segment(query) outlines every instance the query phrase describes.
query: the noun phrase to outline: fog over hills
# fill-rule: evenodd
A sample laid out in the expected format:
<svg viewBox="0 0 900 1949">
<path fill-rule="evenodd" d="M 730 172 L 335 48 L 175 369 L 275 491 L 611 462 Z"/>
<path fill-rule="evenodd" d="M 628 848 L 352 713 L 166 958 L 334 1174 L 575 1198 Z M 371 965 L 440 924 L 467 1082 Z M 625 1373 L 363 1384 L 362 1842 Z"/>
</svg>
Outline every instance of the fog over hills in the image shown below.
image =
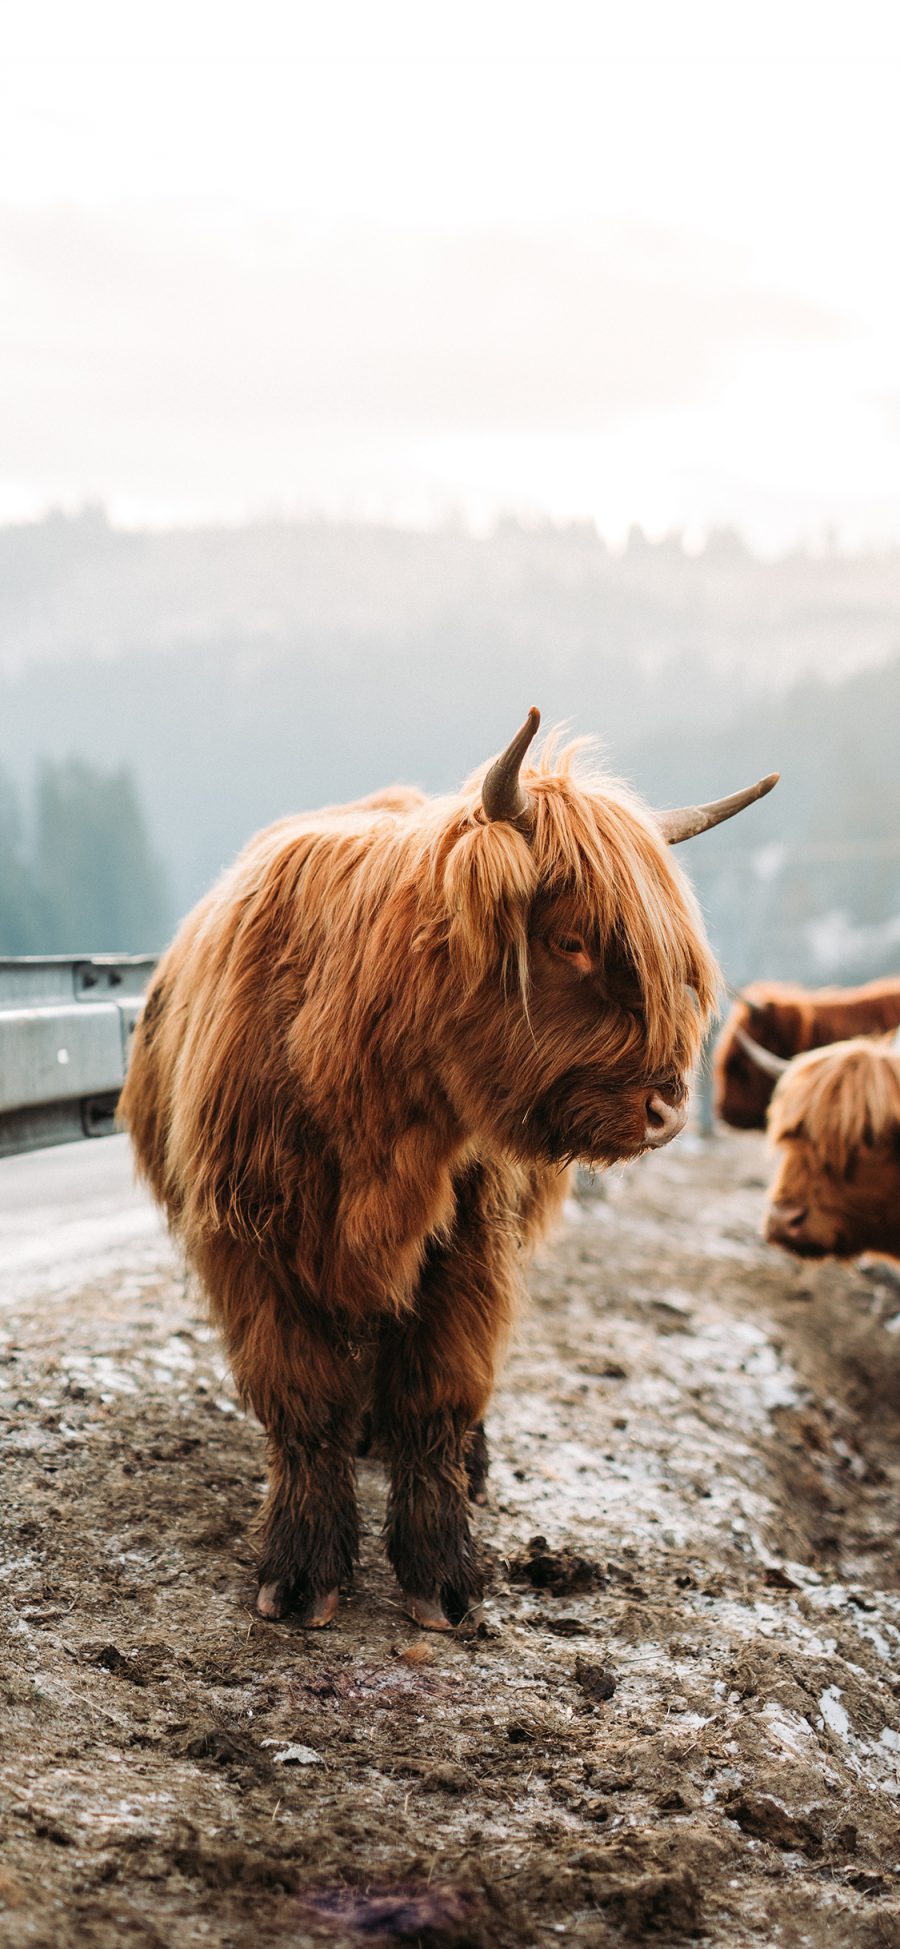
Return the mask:
<svg viewBox="0 0 900 1949">
<path fill-rule="evenodd" d="M 695 655 L 739 681 L 787 683 L 808 672 L 833 678 L 880 659 L 900 642 L 900 550 L 845 557 L 834 552 L 794 553 L 774 562 L 757 559 L 733 530 L 715 530 L 699 553 L 686 553 L 678 534 L 654 544 L 633 528 L 625 552 L 612 553 L 591 523 L 524 525 L 510 518 L 482 537 L 448 527 L 430 532 L 316 521 L 144 532 L 111 528 L 99 506 L 72 517 L 52 512 L 43 522 L 0 527 L 0 672 L 12 675 L 37 660 L 124 656 L 143 650 L 173 651 L 230 640 L 272 649 L 318 645 L 324 654 L 369 639 L 387 653 L 426 657 L 456 619 L 470 636 L 485 631 L 484 650 L 514 643 L 543 657 L 550 671 L 565 670 L 584 647 L 634 660 L 646 671 L 672 653 Z"/>
<path fill-rule="evenodd" d="M 426 533 L 315 521 L 156 533 L 115 531 L 98 508 L 0 530 L 0 765 L 25 797 L 37 762 L 71 757 L 131 775 L 172 889 L 173 915 L 187 906 L 254 829 L 285 812 L 359 794 L 396 777 L 447 790 L 507 739 L 533 701 L 545 718 L 600 737 L 609 762 L 660 804 L 713 796 L 775 767 L 784 773 L 778 792 L 739 824 L 685 849 L 733 979 L 756 973 L 861 976 L 900 961 L 892 931 L 900 906 L 900 552 L 843 557 L 827 551 L 759 561 L 730 530 L 713 534 L 700 554 L 686 554 L 677 536 L 653 545 L 635 530 L 623 555 L 611 553 L 590 524 L 524 526 L 510 519 L 482 538 L 451 528 Z"/>
</svg>

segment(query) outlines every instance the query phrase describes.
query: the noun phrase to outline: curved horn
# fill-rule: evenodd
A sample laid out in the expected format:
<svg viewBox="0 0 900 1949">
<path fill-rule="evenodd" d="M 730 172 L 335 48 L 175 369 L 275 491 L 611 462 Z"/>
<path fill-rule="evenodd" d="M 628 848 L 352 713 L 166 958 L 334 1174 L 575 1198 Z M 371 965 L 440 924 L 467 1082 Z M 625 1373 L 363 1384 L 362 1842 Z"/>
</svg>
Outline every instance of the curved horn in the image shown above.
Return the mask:
<svg viewBox="0 0 900 1949">
<path fill-rule="evenodd" d="M 734 987 L 731 983 L 726 981 L 725 986 L 729 997 L 733 1003 L 738 1003 L 744 1006 L 750 1015 L 757 1014 L 762 1014 L 766 1012 L 765 1004 L 757 1002 L 743 989 Z"/>
<path fill-rule="evenodd" d="M 737 1027 L 735 1031 L 736 1040 L 754 1064 L 772 1078 L 779 1079 L 790 1066 L 789 1060 L 781 1057 L 756 1042 L 741 1028 Z"/>
<path fill-rule="evenodd" d="M 669 844 L 675 844 L 701 833 L 730 818 L 769 793 L 778 782 L 780 774 L 772 773 L 749 788 L 708 804 L 659 812 L 654 815 L 662 835 Z"/>
<path fill-rule="evenodd" d="M 527 834 L 533 825 L 533 809 L 519 781 L 519 772 L 524 756 L 536 733 L 540 723 L 540 712 L 532 706 L 524 723 L 504 752 L 496 759 L 487 772 L 482 788 L 482 805 L 488 822 L 505 821 L 513 824 Z"/>
</svg>

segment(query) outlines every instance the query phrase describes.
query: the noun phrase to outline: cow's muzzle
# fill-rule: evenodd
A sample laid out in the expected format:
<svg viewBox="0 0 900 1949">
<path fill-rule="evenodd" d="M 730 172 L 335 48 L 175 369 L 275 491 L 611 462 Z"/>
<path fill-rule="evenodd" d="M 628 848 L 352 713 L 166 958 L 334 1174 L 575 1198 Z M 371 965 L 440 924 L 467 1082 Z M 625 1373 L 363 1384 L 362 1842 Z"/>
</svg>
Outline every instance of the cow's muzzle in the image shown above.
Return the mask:
<svg viewBox="0 0 900 1949">
<path fill-rule="evenodd" d="M 766 1212 L 763 1224 L 763 1235 L 767 1242 L 777 1245 L 800 1256 L 820 1256 L 823 1249 L 807 1236 L 806 1229 L 809 1213 L 804 1205 L 786 1203 L 774 1203 Z"/>
<path fill-rule="evenodd" d="M 687 1120 L 687 1109 L 685 1105 L 673 1106 L 656 1090 L 648 1094 L 645 1104 L 646 1119 L 644 1143 L 647 1148 L 661 1148 L 681 1132 Z"/>
</svg>

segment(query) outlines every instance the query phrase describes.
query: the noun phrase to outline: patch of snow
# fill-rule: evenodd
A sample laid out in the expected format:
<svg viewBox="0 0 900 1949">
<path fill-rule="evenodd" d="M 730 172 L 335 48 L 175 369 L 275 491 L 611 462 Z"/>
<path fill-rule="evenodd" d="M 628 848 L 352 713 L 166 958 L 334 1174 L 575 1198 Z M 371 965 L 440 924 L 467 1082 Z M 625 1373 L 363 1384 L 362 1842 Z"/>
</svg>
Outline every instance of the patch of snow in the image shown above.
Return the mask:
<svg viewBox="0 0 900 1949">
<path fill-rule="evenodd" d="M 1 1307 L 11 1308 L 24 1298 L 65 1299 L 112 1275 L 121 1287 L 122 1265 L 129 1265 L 131 1272 L 145 1271 L 148 1276 L 172 1265 L 175 1256 L 159 1214 L 150 1206 L 117 1211 L 103 1211 L 83 1218 L 61 1221 L 52 1209 L 32 1216 L 32 1224 L 22 1238 L 3 1236 L 3 1286 L 0 1298 Z"/>
<path fill-rule="evenodd" d="M 102 1401 L 110 1401 L 118 1394 L 136 1394 L 139 1390 L 137 1382 L 125 1369 L 111 1358 L 103 1355 L 93 1355 L 71 1359 L 64 1365 L 68 1375 L 89 1392 L 98 1393 Z"/>
<path fill-rule="evenodd" d="M 696 1297 L 677 1287 L 668 1287 L 661 1296 L 652 1300 L 653 1305 L 683 1316 L 690 1319 L 693 1315 L 696 1305 Z"/>
<path fill-rule="evenodd" d="M 850 1729 L 849 1716 L 840 1701 L 840 1688 L 833 1686 L 821 1694 L 819 1704 L 824 1724 L 841 1739 L 846 1739 Z"/>
<path fill-rule="evenodd" d="M 797 1758 L 810 1758 L 810 1746 L 818 1748 L 814 1730 L 804 1717 L 771 1701 L 764 1706 L 760 1716 L 767 1724 L 768 1729 L 784 1750 Z"/>
<path fill-rule="evenodd" d="M 310 1747 L 300 1744 L 290 1744 L 272 1755 L 275 1764 L 295 1764 L 305 1766 L 325 1763 L 322 1756 Z M 264 1747 L 277 1747 L 280 1742 L 274 1738 L 261 1741 Z"/>
<path fill-rule="evenodd" d="M 177 1334 L 172 1336 L 164 1343 L 153 1350 L 153 1365 L 183 1370 L 193 1368 L 195 1357 L 189 1345 L 185 1343 L 184 1336 Z"/>
<path fill-rule="evenodd" d="M 782 1559 L 780 1566 L 793 1581 L 805 1587 L 815 1587 L 821 1585 L 822 1581 L 821 1573 L 810 1567 L 791 1559 Z"/>
<path fill-rule="evenodd" d="M 852 1602 L 855 1594 L 865 1594 L 860 1585 L 831 1584 L 817 1590 L 812 1588 L 806 1593 L 810 1601 L 830 1610 L 847 1610 L 856 1634 L 873 1647 L 881 1658 L 893 1668 L 900 1655 L 900 1606 L 896 1597 L 889 1593 L 879 1593 L 880 1608 L 874 1614 L 868 1610 L 862 1611 Z M 885 1614 L 888 1609 L 896 1613 L 897 1623 Z"/>
</svg>

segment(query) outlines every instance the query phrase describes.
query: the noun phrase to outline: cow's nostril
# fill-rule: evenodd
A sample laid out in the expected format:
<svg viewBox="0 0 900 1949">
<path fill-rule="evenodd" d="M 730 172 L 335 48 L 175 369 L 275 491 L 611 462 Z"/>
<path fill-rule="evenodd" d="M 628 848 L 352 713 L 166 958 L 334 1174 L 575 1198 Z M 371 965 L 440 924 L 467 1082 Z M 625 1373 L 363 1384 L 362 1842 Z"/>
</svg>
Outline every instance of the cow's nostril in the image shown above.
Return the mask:
<svg viewBox="0 0 900 1949">
<path fill-rule="evenodd" d="M 775 1203 L 769 1207 L 763 1222 L 763 1234 L 768 1242 L 790 1249 L 799 1249 L 810 1242 L 805 1229 L 809 1214 L 809 1208 L 783 1203 Z"/>
<path fill-rule="evenodd" d="M 773 1207 L 772 1215 L 777 1225 L 784 1231 L 790 1233 L 795 1233 L 800 1231 L 805 1223 L 808 1215 L 807 1208 L 780 1204 Z"/>
<path fill-rule="evenodd" d="M 658 1091 L 652 1091 L 646 1099 L 645 1106 L 646 1119 L 645 1143 L 651 1146 L 659 1146 L 669 1141 L 682 1130 L 686 1121 L 686 1108 L 670 1105 Z"/>
</svg>

